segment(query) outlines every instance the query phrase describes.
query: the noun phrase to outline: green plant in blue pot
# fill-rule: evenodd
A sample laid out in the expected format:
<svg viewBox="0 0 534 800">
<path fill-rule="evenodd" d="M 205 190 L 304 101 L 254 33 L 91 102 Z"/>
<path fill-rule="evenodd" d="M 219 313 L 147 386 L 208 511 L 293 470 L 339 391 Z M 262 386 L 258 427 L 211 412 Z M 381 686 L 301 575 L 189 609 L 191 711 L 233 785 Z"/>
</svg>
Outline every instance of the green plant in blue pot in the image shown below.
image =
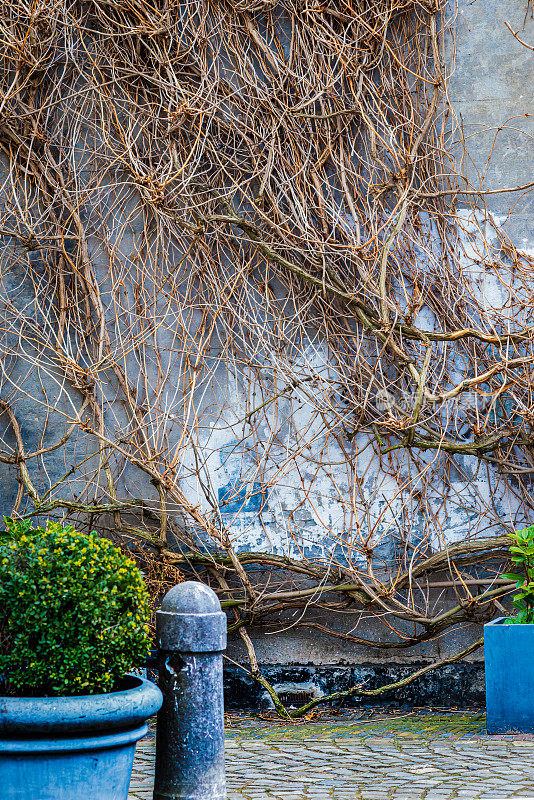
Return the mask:
<svg viewBox="0 0 534 800">
<path fill-rule="evenodd" d="M 32 528 L 29 522 L 6 519 L 6 530 L 0 533 L 0 750 L 0 782 L 3 799 L 18 800 L 73 800 L 82 796 L 97 800 L 126 800 L 136 741 L 147 732 L 147 719 L 158 710 L 162 697 L 155 684 L 127 673 L 145 662 L 149 647 L 149 601 L 143 579 L 133 560 L 107 540 L 51 521 L 44 527 Z"/>
<path fill-rule="evenodd" d="M 511 732 L 534 733 L 534 524 L 507 535 L 510 539 L 510 555 L 514 570 L 502 575 L 516 584 L 511 600 L 516 612 L 513 616 L 497 618 L 484 626 L 485 677 L 486 687 L 486 723 L 488 732 L 498 734 Z"/>
<path fill-rule="evenodd" d="M 517 614 L 505 620 L 505 624 L 534 624 L 534 524 L 516 532 L 507 535 L 514 541 L 510 546 L 511 560 L 515 566 L 515 571 L 504 573 L 504 577 L 516 582 L 516 588 L 520 590 L 513 596 L 512 603 L 517 610 Z"/>
</svg>

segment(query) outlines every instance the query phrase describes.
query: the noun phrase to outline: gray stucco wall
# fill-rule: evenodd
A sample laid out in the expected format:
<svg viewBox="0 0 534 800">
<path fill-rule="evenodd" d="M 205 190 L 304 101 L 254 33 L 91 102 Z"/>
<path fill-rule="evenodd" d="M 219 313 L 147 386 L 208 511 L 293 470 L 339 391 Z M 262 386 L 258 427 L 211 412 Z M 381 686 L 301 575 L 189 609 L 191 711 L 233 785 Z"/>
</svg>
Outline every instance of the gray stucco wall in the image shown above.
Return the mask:
<svg viewBox="0 0 534 800">
<path fill-rule="evenodd" d="M 534 177 L 534 53 L 515 40 L 504 24 L 507 20 L 525 41 L 534 44 L 534 22 L 523 0 L 474 0 L 461 0 L 456 23 L 456 64 L 449 97 L 452 115 L 462 124 L 468 153 L 464 157 L 459 146 L 453 147 L 473 186 L 478 186 L 482 174 L 486 190 L 526 184 Z M 369 649 L 295 625 L 294 617 L 283 618 L 274 648 L 270 629 L 252 630 L 260 663 L 273 667 L 287 664 L 329 666 L 363 663 L 409 665 L 453 654 L 481 634 L 479 625 L 460 628 L 433 642 L 406 650 Z M 211 469 L 214 491 L 219 493 L 224 521 L 237 533 L 241 532 L 240 549 L 258 549 L 269 546 L 281 554 L 295 546 L 285 526 L 288 510 L 298 504 L 298 487 L 286 477 L 284 487 L 271 495 L 264 508 L 260 485 L 256 498 L 243 509 L 224 502 L 225 494 L 240 480 L 254 481 L 255 463 L 251 453 L 232 453 L 232 438 L 214 428 L 205 449 L 212 451 Z M 28 395 L 19 399 L 17 410 L 26 446 L 32 450 L 56 441 L 66 430 L 65 410 L 70 399 L 79 404 L 79 398 L 64 385 L 60 375 L 54 381 L 46 364 L 40 370 L 32 362 L 32 354 L 20 351 L 18 361 L 4 364 L 4 390 L 9 396 L 11 383 L 19 383 L 22 374 Z M 534 195 L 514 192 L 501 195 L 486 195 L 487 207 L 507 232 L 525 251 L 534 252 Z M 86 446 L 79 437 L 47 458 L 47 471 L 36 468 L 34 477 L 44 491 L 64 474 Z M 20 265 L 14 267 L 6 248 L 3 274 L 4 288 L 14 305 L 27 308 L 34 291 L 25 285 L 28 277 Z M 311 508 L 304 503 L 294 519 L 308 531 L 309 552 L 325 554 L 332 543 L 315 522 Z M 348 633 L 357 625 L 359 635 L 379 638 L 387 633 L 374 622 L 356 613 L 328 623 Z M 117 231 L 117 241 L 125 254 L 136 236 L 136 219 L 131 219 L 127 232 L 120 231 L 121 215 L 127 212 L 127 204 L 121 209 L 111 203 L 114 211 L 107 216 L 107 224 Z M 327 486 L 322 493 L 321 511 L 328 526 L 345 525 L 336 491 Z M 11 467 L 0 464 L 0 512 L 10 513 L 17 491 Z M 119 481 L 147 499 L 158 497 L 150 482 L 126 471 Z M 98 236 L 92 243 L 95 268 L 104 281 L 108 262 L 106 256 L 99 251 Z M 43 418 L 42 387 L 46 387 L 48 402 L 55 396 L 58 412 Z M 244 660 L 246 654 L 239 638 L 230 640 L 229 655 L 236 660 Z M 451 521 L 450 532 L 456 541 L 465 531 L 465 520 L 459 516 Z M 325 369 L 324 354 L 318 348 L 309 357 L 318 369 Z M 242 416 L 239 395 L 235 397 L 235 418 Z M 120 411 L 110 402 L 109 413 L 121 421 Z M 206 409 L 216 396 L 208 393 L 203 400 Z M 328 453 L 333 462 L 339 456 L 334 445 Z M 480 651 L 470 660 L 481 663 Z M 226 379 L 222 370 L 218 376 L 222 386 Z M 267 528 L 271 542 L 267 546 L 264 533 Z M 301 419 L 306 422 L 306 408 L 304 402 Z M 6 350 L 10 334 L 4 332 Z M 190 492 L 197 492 L 191 480 Z M 4 417 L 0 422 L 9 430 Z"/>
<path fill-rule="evenodd" d="M 467 155 L 459 146 L 453 149 L 473 187 L 483 187 L 490 190 L 524 185 L 534 180 L 534 53 L 516 41 L 505 25 L 506 20 L 524 41 L 534 46 L 534 19 L 524 0 L 460 0 L 455 28 L 455 68 L 451 83 L 449 99 L 452 113 L 462 127 L 466 141 Z M 269 632 L 261 630 L 256 633 L 254 640 L 260 662 L 271 667 L 277 664 L 326 665 L 366 664 L 370 665 L 390 665 L 389 679 L 395 680 L 401 665 L 414 669 L 419 663 L 445 658 L 463 649 L 482 634 L 482 624 L 462 626 L 433 641 L 406 650 L 370 649 L 344 641 L 334 640 L 315 630 L 294 629 L 288 619 L 286 631 L 276 636 L 276 648 L 271 648 Z M 488 210 L 520 249 L 534 255 L 534 193 L 523 192 L 484 195 Z M 422 701 L 443 702 L 434 682 L 443 684 L 452 704 L 464 701 L 480 702 L 483 695 L 483 651 L 478 650 L 466 660 L 474 669 L 460 665 L 452 666 L 435 679 L 421 681 L 416 689 Z M 372 620 L 359 619 L 356 614 L 358 635 L 377 639 L 388 634 Z M 230 641 L 229 652 L 235 660 L 247 658 L 242 643 L 235 637 Z M 351 622 L 328 619 L 328 625 L 350 632 Z M 466 195 L 460 203 L 469 208 L 471 199 Z M 284 676 L 275 670 L 270 675 L 275 680 Z M 343 671 L 338 679 L 340 687 L 346 677 Z M 452 597 L 441 597 L 444 607 Z"/>
<path fill-rule="evenodd" d="M 531 6 L 522 0 L 460 0 L 455 30 L 456 64 L 451 86 L 451 109 L 463 126 L 467 150 L 465 158 L 458 146 L 455 152 L 465 165 L 465 173 L 475 188 L 479 188 L 483 176 L 483 187 L 488 190 L 520 186 L 534 181 L 534 53 L 515 40 L 504 23 L 508 22 L 521 39 L 532 47 L 534 43 L 534 23 Z M 531 251 L 534 246 L 534 193 L 512 192 L 506 194 L 485 196 L 488 209 L 495 215 L 518 247 Z"/>
</svg>

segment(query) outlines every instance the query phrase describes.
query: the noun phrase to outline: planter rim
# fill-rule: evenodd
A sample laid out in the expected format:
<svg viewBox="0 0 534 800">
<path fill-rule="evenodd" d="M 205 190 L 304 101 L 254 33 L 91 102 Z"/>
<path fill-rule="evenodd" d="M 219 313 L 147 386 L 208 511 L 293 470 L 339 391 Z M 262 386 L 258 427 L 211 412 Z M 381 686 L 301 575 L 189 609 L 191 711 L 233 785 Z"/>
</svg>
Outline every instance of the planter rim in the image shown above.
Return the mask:
<svg viewBox="0 0 534 800">
<path fill-rule="evenodd" d="M 504 626 L 505 620 L 509 619 L 509 616 L 501 616 L 489 622 L 484 624 L 484 628 L 489 627 L 500 626 Z M 534 623 L 515 623 L 510 625 L 506 625 L 506 628 L 529 628 L 534 629 Z"/>
<path fill-rule="evenodd" d="M 158 711 L 162 702 L 162 696 L 158 687 L 146 679 L 133 675 L 128 675 L 124 678 L 130 685 L 125 689 L 105 694 L 51 697 L 0 697 L 0 735 L 29 736 L 45 736 L 52 733 L 77 734 L 84 734 L 92 731 L 121 730 L 142 726 L 148 718 Z"/>
</svg>

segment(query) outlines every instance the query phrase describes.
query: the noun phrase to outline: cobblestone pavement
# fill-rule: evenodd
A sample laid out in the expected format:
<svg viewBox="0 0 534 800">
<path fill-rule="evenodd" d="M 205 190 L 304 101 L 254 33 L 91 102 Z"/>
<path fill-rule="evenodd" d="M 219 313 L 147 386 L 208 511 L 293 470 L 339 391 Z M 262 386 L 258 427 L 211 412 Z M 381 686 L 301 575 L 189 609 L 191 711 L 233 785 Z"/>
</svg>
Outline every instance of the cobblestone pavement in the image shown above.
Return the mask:
<svg viewBox="0 0 534 800">
<path fill-rule="evenodd" d="M 401 715 L 368 715 L 353 721 L 347 718 L 291 725 L 245 717 L 233 716 L 227 720 L 226 745 L 228 800 L 454 800 L 501 800 L 515 798 L 534 798 L 534 737 L 517 735 L 489 736 L 485 734 L 483 715 L 464 714 L 410 714 Z M 138 745 L 129 800 L 151 800 L 151 794 L 155 736 L 153 731 Z"/>
</svg>

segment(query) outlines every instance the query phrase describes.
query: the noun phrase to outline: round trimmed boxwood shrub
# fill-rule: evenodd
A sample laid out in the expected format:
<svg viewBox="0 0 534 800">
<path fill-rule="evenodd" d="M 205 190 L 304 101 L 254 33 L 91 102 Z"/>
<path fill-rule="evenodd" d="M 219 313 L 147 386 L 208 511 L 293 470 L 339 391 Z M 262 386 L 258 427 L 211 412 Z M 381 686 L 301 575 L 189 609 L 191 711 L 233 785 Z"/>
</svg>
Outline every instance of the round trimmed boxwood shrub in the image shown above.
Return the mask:
<svg viewBox="0 0 534 800">
<path fill-rule="evenodd" d="M 120 681 L 129 670 L 144 663 L 149 649 L 149 611 L 148 596 L 141 574 L 133 561 L 108 541 L 92 533 L 88 535 L 78 532 L 72 527 L 50 522 L 43 528 L 32 528 L 29 522 L 5 519 L 7 529 L 0 534 L 0 692 L 21 696 L 51 696 L 105 693 L 117 689 Z"/>
</svg>

